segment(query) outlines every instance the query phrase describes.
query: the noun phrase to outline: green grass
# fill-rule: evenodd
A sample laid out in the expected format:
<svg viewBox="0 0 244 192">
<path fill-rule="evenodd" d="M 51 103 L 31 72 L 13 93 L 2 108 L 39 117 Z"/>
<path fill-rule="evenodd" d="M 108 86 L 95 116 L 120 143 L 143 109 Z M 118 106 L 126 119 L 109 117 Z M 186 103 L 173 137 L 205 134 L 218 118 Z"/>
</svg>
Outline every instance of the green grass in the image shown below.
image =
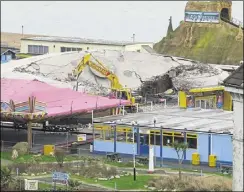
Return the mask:
<svg viewBox="0 0 244 192">
<path fill-rule="evenodd" d="M 17 56 L 20 60 L 21 59 L 32 57 L 32 55 L 30 54 L 18 53 L 20 54 L 16 54 L 16 58 Z"/>
<path fill-rule="evenodd" d="M 12 160 L 11 156 L 11 152 L 1 152 L 1 159 L 3 159 L 15 162 L 16 163 L 30 162 L 34 156 L 33 154 L 29 154 L 23 155 L 18 156 L 16 159 Z M 56 161 L 55 157 L 43 155 L 42 155 L 38 157 L 41 163 L 42 162 L 56 162 Z M 65 161 L 70 161 L 79 160 L 79 157 L 77 156 L 68 155 L 66 156 L 65 157 Z"/>
<path fill-rule="evenodd" d="M 96 184 L 109 188 L 115 188 L 115 184 L 118 190 L 135 190 L 144 189 L 144 185 L 147 185 L 148 181 L 155 177 L 156 176 L 146 175 L 137 175 L 137 180 L 135 181 L 133 180 L 133 176 L 124 176 L 118 179 L 109 180 L 105 181 L 99 181 L 98 179 L 96 183 L 95 180 L 96 179 L 90 179 L 79 176 L 71 176 L 71 178 L 80 180 L 81 181 L 91 184 Z"/>
</svg>

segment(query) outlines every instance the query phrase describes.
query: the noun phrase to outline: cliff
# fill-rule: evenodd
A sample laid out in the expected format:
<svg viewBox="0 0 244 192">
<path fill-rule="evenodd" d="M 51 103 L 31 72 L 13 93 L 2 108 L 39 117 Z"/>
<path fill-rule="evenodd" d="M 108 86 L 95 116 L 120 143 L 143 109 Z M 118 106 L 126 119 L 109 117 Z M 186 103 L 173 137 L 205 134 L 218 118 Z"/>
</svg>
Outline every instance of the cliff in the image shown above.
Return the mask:
<svg viewBox="0 0 244 192">
<path fill-rule="evenodd" d="M 159 42 L 154 45 L 154 49 L 157 53 L 174 56 L 187 58 L 199 61 L 203 63 L 226 64 L 231 64 L 235 65 L 240 63 L 241 60 L 243 60 L 243 30 L 233 26 L 225 22 L 221 21 L 219 24 L 199 23 L 182 22 L 177 29 L 170 34 L 165 37 Z"/>
</svg>

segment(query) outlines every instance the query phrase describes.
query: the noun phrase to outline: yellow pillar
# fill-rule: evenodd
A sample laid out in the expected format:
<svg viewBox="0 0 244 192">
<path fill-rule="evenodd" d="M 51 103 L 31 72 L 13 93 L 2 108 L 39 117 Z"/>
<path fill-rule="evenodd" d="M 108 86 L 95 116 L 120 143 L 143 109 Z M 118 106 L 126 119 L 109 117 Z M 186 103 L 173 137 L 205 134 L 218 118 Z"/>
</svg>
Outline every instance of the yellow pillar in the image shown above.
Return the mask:
<svg viewBox="0 0 244 192">
<path fill-rule="evenodd" d="M 29 121 L 27 123 L 27 140 L 29 148 L 30 150 L 32 147 L 32 123 L 33 122 Z"/>
</svg>

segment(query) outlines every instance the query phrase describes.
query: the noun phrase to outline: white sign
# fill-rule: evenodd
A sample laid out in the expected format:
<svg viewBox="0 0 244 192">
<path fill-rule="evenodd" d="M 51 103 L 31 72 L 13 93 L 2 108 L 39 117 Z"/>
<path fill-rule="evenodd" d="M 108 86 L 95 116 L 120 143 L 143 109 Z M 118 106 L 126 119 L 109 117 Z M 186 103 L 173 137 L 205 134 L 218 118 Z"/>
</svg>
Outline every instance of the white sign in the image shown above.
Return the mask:
<svg viewBox="0 0 244 192">
<path fill-rule="evenodd" d="M 86 134 L 80 134 L 78 135 L 77 136 L 77 141 L 86 141 Z"/>
<path fill-rule="evenodd" d="M 185 21 L 188 22 L 192 22 L 209 23 L 219 23 L 219 13 L 217 12 L 201 12 L 195 11 L 197 12 L 193 11 L 195 12 L 190 11 L 186 11 L 185 14 Z"/>
<path fill-rule="evenodd" d="M 38 180 L 29 180 L 25 179 L 25 190 L 37 191 L 38 189 Z"/>
<path fill-rule="evenodd" d="M 60 182 L 64 184 L 68 184 L 67 183 L 69 179 L 69 175 L 67 173 L 57 172 L 53 172 L 52 177 L 53 182 Z"/>
<path fill-rule="evenodd" d="M 155 146 L 151 145 L 149 147 L 149 170 L 147 171 L 151 172 L 154 172 L 154 147 Z"/>
</svg>

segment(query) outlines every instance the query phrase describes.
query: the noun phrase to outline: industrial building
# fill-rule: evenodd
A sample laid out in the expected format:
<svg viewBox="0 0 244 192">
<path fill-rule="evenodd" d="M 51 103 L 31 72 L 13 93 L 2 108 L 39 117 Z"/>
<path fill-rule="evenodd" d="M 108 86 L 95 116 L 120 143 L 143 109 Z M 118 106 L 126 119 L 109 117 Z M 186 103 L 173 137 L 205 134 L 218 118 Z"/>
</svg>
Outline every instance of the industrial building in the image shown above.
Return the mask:
<svg viewBox="0 0 244 192">
<path fill-rule="evenodd" d="M 232 164 L 233 159 L 232 150 L 233 116 L 233 111 L 224 111 L 224 110 L 192 108 L 193 109 L 181 109 L 177 107 L 172 108 L 167 108 L 156 111 L 119 116 L 102 117 L 94 119 L 94 125 L 96 132 L 100 132 L 100 138 L 96 138 L 94 142 L 94 152 L 99 153 L 107 153 L 134 154 L 141 156 L 149 156 L 149 146 L 153 144 L 155 156 L 160 159 L 167 160 L 177 160 L 177 154 L 170 144 L 175 141 L 182 142 L 187 142 L 189 147 L 184 155 L 184 160 L 193 163 L 194 157 L 198 157 L 194 163 L 197 164 L 209 164 L 214 167 L 219 163 Z M 135 130 L 134 147 L 135 151 L 133 153 L 132 130 Z"/>
<path fill-rule="evenodd" d="M 55 37 L 47 36 L 49 37 L 44 36 L 46 37 L 38 37 L 22 38 L 21 41 L 21 53 L 26 53 L 35 55 L 39 55 L 48 53 L 52 53 L 67 52 L 73 51 L 96 50 L 113 50 L 126 51 L 149 52 L 153 52 L 153 43 L 147 42 L 125 42 L 113 41 L 99 40 L 79 38 L 63 37 Z"/>
<path fill-rule="evenodd" d="M 234 125 L 233 140 L 233 179 L 232 190 L 235 191 L 242 191 L 244 190 L 243 183 L 243 168 L 244 170 L 243 163 L 243 62 L 242 65 L 228 77 L 224 80 L 225 90 L 230 92 L 232 96 L 233 100 Z"/>
</svg>

